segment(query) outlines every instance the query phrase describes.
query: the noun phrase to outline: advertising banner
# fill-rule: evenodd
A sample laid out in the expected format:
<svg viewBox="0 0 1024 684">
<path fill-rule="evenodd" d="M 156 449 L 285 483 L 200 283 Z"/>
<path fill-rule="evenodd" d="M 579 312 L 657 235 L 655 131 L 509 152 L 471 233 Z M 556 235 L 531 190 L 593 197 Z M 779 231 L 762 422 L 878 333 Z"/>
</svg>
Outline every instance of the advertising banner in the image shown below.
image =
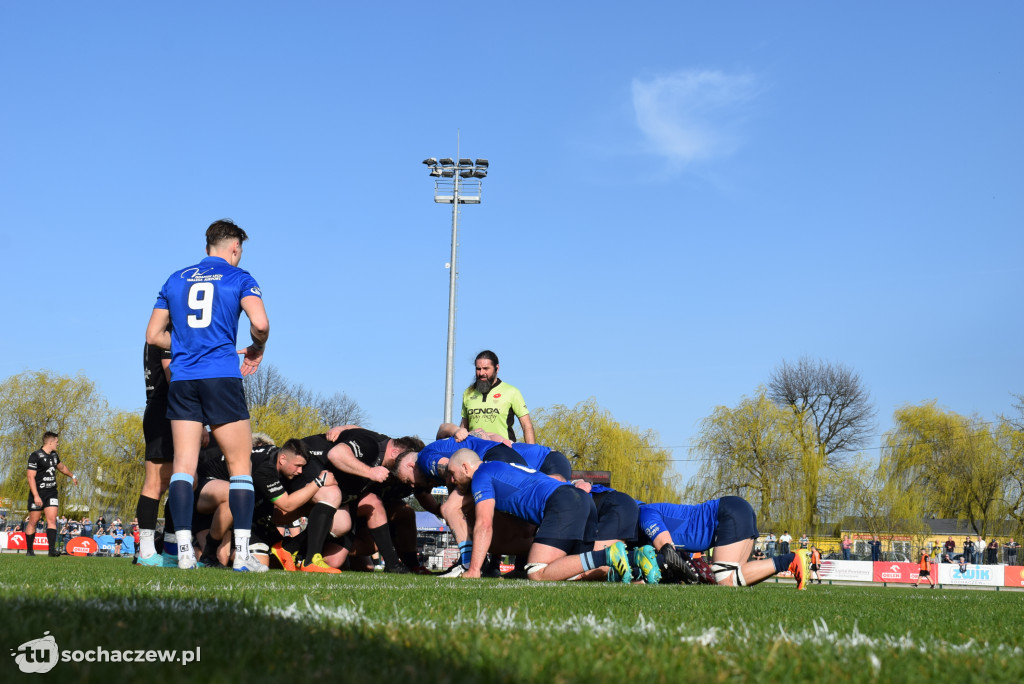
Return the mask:
<svg viewBox="0 0 1024 684">
<path fill-rule="evenodd" d="M 99 549 L 104 549 L 113 554 L 115 550 L 115 537 L 108 535 L 102 535 L 94 537 Z M 120 552 L 124 555 L 133 554 L 135 549 L 133 537 L 127 536 L 122 539 Z"/>
<path fill-rule="evenodd" d="M 1024 566 L 1004 566 L 1004 586 L 1013 587 L 1024 587 Z"/>
<path fill-rule="evenodd" d="M 964 572 L 960 572 L 960 564 L 940 564 L 938 578 L 940 584 L 979 586 L 1004 586 L 1004 566 L 966 565 Z"/>
<path fill-rule="evenodd" d="M 917 583 L 919 578 L 918 571 L 919 569 L 917 563 L 901 562 L 873 562 L 873 582 L 902 583 Z M 934 564 L 931 570 L 934 572 Z"/>
<path fill-rule="evenodd" d="M 71 539 L 66 546 L 66 550 L 70 555 L 79 556 L 84 556 L 97 551 L 98 547 L 96 543 L 93 539 L 82 536 Z"/>
<path fill-rule="evenodd" d="M 833 560 L 823 559 L 821 565 L 819 573 L 822 580 L 839 580 L 873 582 L 873 570 L 872 563 L 868 561 L 855 561 Z"/>
<path fill-rule="evenodd" d="M 18 531 L 7 533 L 7 544 L 6 548 L 14 550 L 27 550 L 27 538 L 24 532 Z M 33 548 L 35 552 L 47 553 L 49 549 L 48 542 L 45 533 L 37 533 L 34 540 Z"/>
</svg>

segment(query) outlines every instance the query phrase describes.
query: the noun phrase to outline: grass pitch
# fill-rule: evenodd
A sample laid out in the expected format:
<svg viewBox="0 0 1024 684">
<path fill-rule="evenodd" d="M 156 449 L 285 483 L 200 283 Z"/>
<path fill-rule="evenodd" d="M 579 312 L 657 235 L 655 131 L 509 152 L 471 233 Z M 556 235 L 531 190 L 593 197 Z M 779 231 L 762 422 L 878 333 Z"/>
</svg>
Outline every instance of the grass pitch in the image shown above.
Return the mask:
<svg viewBox="0 0 1024 684">
<path fill-rule="evenodd" d="M 276 572 L 254 575 L 208 570 L 187 571 L 136 567 L 123 559 L 0 556 L 0 644 L 12 651 L 49 631 L 61 652 L 126 649 L 200 650 L 200 661 L 191 664 L 58 662 L 48 674 L 22 674 L 13 657 L 0 666 L 0 680 L 120 681 L 309 682 L 488 682 L 867 681 L 1024 681 L 1024 592 L 1011 592 L 814 585 L 798 593 L 791 582 L 770 582 L 748 589 L 480 580 L 444 580 L 428 577 L 353 573 L 331 576 Z"/>
</svg>

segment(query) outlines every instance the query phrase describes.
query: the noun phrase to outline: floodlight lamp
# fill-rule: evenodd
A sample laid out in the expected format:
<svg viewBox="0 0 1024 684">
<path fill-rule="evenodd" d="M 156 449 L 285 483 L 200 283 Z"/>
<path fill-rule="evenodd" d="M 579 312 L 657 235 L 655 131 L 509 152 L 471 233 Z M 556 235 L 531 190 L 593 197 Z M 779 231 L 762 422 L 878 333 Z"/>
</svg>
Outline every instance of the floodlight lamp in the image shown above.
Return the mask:
<svg viewBox="0 0 1024 684">
<path fill-rule="evenodd" d="M 463 178 L 469 178 L 473 176 L 473 169 L 471 168 L 467 168 L 469 169 L 465 169 L 461 170 L 459 175 Z"/>
<path fill-rule="evenodd" d="M 442 174 L 441 169 L 437 168 L 438 167 L 433 167 L 430 171 L 429 175 L 433 177 L 440 177 Z"/>
<path fill-rule="evenodd" d="M 479 158 L 475 160 L 475 163 L 477 167 L 487 168 L 489 166 L 488 161 L 487 159 L 481 159 Z"/>
<path fill-rule="evenodd" d="M 453 166 L 454 162 L 452 158 L 442 158 L 439 162 L 441 166 L 448 167 Z"/>
<path fill-rule="evenodd" d="M 460 158 L 459 161 L 459 166 L 472 166 L 472 160 L 467 158 Z"/>
<path fill-rule="evenodd" d="M 487 174 L 487 170 L 478 167 L 474 171 L 472 175 L 477 178 L 483 179 Z"/>
<path fill-rule="evenodd" d="M 441 176 L 445 177 L 446 178 L 450 178 L 454 176 L 454 170 L 450 169 L 445 169 L 441 171 Z"/>
<path fill-rule="evenodd" d="M 437 159 L 432 157 L 431 158 L 425 159 L 422 163 L 429 166 L 433 166 L 437 164 Z"/>
</svg>

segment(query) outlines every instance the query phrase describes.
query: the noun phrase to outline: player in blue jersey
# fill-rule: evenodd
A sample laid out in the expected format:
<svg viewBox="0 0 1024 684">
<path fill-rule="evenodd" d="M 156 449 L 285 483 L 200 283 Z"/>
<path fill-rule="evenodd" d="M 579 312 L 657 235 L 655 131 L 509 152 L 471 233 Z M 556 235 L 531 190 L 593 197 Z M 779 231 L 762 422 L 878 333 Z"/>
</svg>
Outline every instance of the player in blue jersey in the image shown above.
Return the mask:
<svg viewBox="0 0 1024 684">
<path fill-rule="evenodd" d="M 607 549 L 592 551 L 597 530 L 597 513 L 591 498 L 575 487 L 523 467 L 495 461 L 484 463 L 471 449 L 460 449 L 451 458 L 448 465 L 449 475 L 461 493 L 474 497 L 473 548 L 469 569 L 461 575 L 470 578 L 479 577 L 493 538 L 493 522 L 496 511 L 504 512 L 536 525 L 537 531 L 528 553 L 527 573 L 529 579 L 536 581 L 558 581 L 580 576 L 584 579 L 604 579 L 611 565 L 627 583 L 632 579 L 624 543 L 616 542 Z"/>
<path fill-rule="evenodd" d="M 203 425 L 208 423 L 225 456 L 231 478 L 229 501 L 234 521 L 235 570 L 260 572 L 267 568 L 250 556 L 248 549 L 255 497 L 251 474 L 251 431 L 241 378 L 259 370 L 270 328 L 258 282 L 247 272 L 238 268 L 247 234 L 230 220 L 219 220 L 210 225 L 206 233 L 206 258 L 195 265 L 172 273 L 159 293 L 146 333 L 146 343 L 172 351 L 167 417 L 171 422 L 174 450 L 174 465 L 168 497 L 175 521 L 179 568 L 196 568 L 196 557 L 191 541 L 193 487 Z M 252 342 L 243 352 L 236 352 L 237 325 L 243 310 L 249 319 Z M 236 354 L 244 353 L 241 371 Z"/>
<path fill-rule="evenodd" d="M 452 530 L 460 549 L 460 561 L 443 573 L 444 577 L 457 577 L 468 567 L 473 548 L 464 508 L 471 504 L 447 477 L 447 468 L 450 457 L 461 448 L 471 449 L 484 461 L 499 461 L 528 467 L 526 459 L 504 443 L 470 435 L 459 442 L 453 437 L 441 438 L 395 463 L 393 470 L 399 481 L 411 485 L 418 491 L 428 490 L 435 486 L 448 486 L 450 491 L 446 501 L 436 510 L 427 510 L 442 517 Z M 502 518 L 499 524 L 499 537 L 527 538 L 529 531 L 520 524 Z M 492 562 L 484 573 L 489 577 L 500 577 L 500 570 Z M 439 437 L 446 432 L 444 424 L 438 432 Z"/>
<path fill-rule="evenodd" d="M 443 423 L 439 428 L 437 435 L 438 440 L 452 436 L 460 445 L 469 436 L 504 444 L 521 457 L 529 468 L 563 481 L 567 481 L 571 478 L 572 468 L 566 456 L 561 452 L 542 445 L 523 442 L 513 442 L 506 437 L 480 429 L 470 431 L 466 428 L 449 423 Z M 492 455 L 492 460 L 501 460 L 511 463 L 519 463 L 513 458 Z"/>
<path fill-rule="evenodd" d="M 751 505 L 740 497 L 728 496 L 695 505 L 664 503 L 641 504 L 639 522 L 641 531 L 665 560 L 661 567 L 668 570 L 682 568 L 685 562 L 679 555 L 679 549 L 686 553 L 712 551 L 714 577 L 718 584 L 736 586 L 747 586 L 755 584 L 786 570 L 793 572 L 798 584 L 798 588 L 802 590 L 807 574 L 807 560 L 803 553 L 790 553 L 763 560 L 750 561 L 754 541 L 758 536 L 756 515 Z"/>
</svg>

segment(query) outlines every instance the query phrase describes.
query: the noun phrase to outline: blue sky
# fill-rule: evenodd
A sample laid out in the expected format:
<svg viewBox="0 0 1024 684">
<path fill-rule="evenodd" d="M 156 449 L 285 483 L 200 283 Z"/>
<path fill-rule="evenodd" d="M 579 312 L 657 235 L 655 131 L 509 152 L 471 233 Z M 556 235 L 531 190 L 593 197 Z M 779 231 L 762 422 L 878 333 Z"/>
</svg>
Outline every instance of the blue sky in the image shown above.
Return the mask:
<svg viewBox="0 0 1024 684">
<path fill-rule="evenodd" d="M 899 405 L 933 399 L 949 409 L 991 417 L 1010 410 L 1013 392 L 1024 392 L 1021 358 L 1024 122 L 1024 9 L 1018 3 L 870 2 L 838 7 L 807 3 L 652 3 L 631 9 L 621 3 L 301 3 L 57 3 L 4 3 L 0 10 L 0 242 L 8 275 L 1 301 L 0 377 L 32 369 L 87 373 L 115 407 L 136 408 L 144 403 L 139 351 L 155 295 L 167 274 L 202 257 L 204 229 L 213 219 L 231 216 L 251 234 L 242 263 L 260 281 L 273 328 L 265 360 L 318 392 L 345 391 L 363 406 L 377 430 L 428 436 L 442 417 L 451 207 L 435 204 L 422 158 L 457 154 L 491 160 L 482 205 L 465 207 L 460 222 L 457 387 L 469 381 L 476 352 L 491 347 L 502 358 L 502 377 L 520 387 L 532 408 L 596 399 L 621 421 L 654 430 L 684 460 L 703 417 L 754 392 L 780 362 L 805 355 L 845 364 L 860 372 L 879 412 L 879 434 Z"/>
</svg>

